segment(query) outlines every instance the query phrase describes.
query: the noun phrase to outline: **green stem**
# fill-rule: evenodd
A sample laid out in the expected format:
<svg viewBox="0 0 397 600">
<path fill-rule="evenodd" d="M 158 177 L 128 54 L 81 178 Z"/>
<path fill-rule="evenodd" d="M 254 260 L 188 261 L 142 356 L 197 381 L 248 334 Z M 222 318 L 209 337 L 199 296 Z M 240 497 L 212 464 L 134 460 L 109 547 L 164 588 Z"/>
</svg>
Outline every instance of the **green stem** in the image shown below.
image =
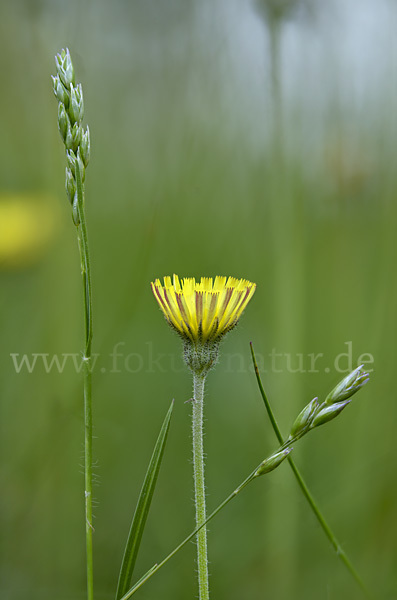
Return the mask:
<svg viewBox="0 0 397 600">
<path fill-rule="evenodd" d="M 169 554 L 158 564 L 154 565 L 125 595 L 120 600 L 127 600 L 145 583 L 160 569 L 180 550 L 195 536 L 234 498 L 255 478 L 256 469 L 220 504 L 205 520 L 205 521 L 190 534 Z"/>
<path fill-rule="evenodd" d="M 77 228 L 83 284 L 84 304 L 85 344 L 83 359 L 84 393 L 84 460 L 85 488 L 85 508 L 86 552 L 87 594 L 87 600 L 93 600 L 93 541 L 92 508 L 92 391 L 92 355 L 91 351 L 92 341 L 92 308 L 91 275 L 87 231 L 86 226 L 84 204 L 84 191 L 79 167 L 76 163 L 76 185 L 78 201 L 78 210 L 80 223 Z"/>
<path fill-rule="evenodd" d="M 347 568 L 364 593 L 367 598 L 373 599 L 373 596 L 364 583 L 347 556 L 318 507 L 306 484 L 295 463 L 289 455 L 287 459 L 301 489 L 323 530 L 325 534 L 335 550 L 338 556 Z M 283 437 L 277 423 L 273 412 L 262 384 L 256 360 L 252 343 L 250 343 L 251 354 L 259 389 L 275 434 L 281 446 L 284 446 Z"/>
<path fill-rule="evenodd" d="M 198 568 L 199 600 L 209 600 L 208 562 L 207 551 L 207 531 L 205 526 L 206 516 L 205 484 L 204 463 L 203 438 L 203 411 L 204 397 L 205 375 L 201 375 L 194 373 L 193 375 L 194 397 L 192 403 L 193 408 L 192 413 L 193 464 L 194 470 L 195 503 L 196 513 L 196 524 L 198 529 L 197 538 L 197 562 Z"/>
</svg>

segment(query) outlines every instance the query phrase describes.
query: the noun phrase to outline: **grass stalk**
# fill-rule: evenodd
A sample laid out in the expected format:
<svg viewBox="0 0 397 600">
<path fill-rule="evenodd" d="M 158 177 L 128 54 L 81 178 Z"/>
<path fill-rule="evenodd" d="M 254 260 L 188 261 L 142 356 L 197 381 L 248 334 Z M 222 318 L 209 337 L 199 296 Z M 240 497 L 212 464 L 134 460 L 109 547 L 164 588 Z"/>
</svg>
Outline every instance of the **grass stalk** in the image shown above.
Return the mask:
<svg viewBox="0 0 397 600">
<path fill-rule="evenodd" d="M 92 378 L 92 303 L 91 272 L 84 204 L 84 193 L 79 166 L 76 163 L 76 187 L 79 217 L 78 236 L 79 247 L 83 285 L 84 311 L 85 345 L 83 361 L 84 395 L 84 469 L 85 491 L 86 554 L 87 600 L 93 600 L 93 544 L 92 485 Z"/>
<path fill-rule="evenodd" d="M 54 93 L 58 101 L 58 128 L 65 147 L 67 163 L 65 178 L 67 196 L 71 205 L 73 222 L 76 227 L 83 285 L 84 319 L 83 384 L 84 406 L 84 469 L 85 499 L 86 561 L 87 583 L 87 600 L 93 600 L 93 553 L 92 474 L 92 344 L 93 329 L 92 324 L 92 302 L 91 273 L 85 213 L 84 190 L 85 170 L 90 160 L 90 138 L 88 126 L 84 132 L 82 124 L 84 109 L 83 93 L 81 84 L 76 85 L 74 69 L 69 50 L 63 50 L 55 56 L 56 76 L 52 77 Z"/>
<path fill-rule="evenodd" d="M 337 539 L 317 505 L 293 459 L 289 455 L 287 459 L 301 489 L 312 510 L 325 534 L 336 552 L 337 555 L 346 567 L 367 598 L 373 600 L 374 596 L 367 588 L 363 581 Z M 250 343 L 251 354 L 258 386 L 268 414 L 269 418 L 278 441 L 283 448 L 284 441 L 262 383 L 259 372 L 252 343 Z"/>
</svg>

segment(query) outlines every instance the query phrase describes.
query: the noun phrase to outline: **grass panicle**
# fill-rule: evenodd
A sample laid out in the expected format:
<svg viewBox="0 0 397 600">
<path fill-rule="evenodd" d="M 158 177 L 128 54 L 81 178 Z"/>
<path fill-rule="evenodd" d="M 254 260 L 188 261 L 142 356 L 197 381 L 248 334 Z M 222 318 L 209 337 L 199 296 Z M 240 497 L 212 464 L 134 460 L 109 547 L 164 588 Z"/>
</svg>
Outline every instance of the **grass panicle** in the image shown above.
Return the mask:
<svg viewBox="0 0 397 600">
<path fill-rule="evenodd" d="M 84 104 L 81 84 L 75 85 L 75 73 L 69 50 L 65 49 L 55 56 L 55 61 L 57 74 L 52 78 L 54 93 L 58 101 L 58 128 L 65 147 L 67 164 L 65 178 L 66 193 L 71 205 L 73 222 L 77 229 L 77 235 L 83 284 L 84 324 L 83 380 L 84 412 L 84 472 L 85 488 L 84 492 L 85 514 L 87 593 L 88 600 L 93 600 L 94 594 L 93 569 L 93 548 L 92 475 L 93 462 L 92 437 L 92 338 L 93 334 L 91 270 L 85 211 L 85 195 L 84 190 L 85 172 L 88 165 L 90 153 L 90 140 L 88 126 L 84 132 L 82 124 L 84 112 Z"/>
</svg>

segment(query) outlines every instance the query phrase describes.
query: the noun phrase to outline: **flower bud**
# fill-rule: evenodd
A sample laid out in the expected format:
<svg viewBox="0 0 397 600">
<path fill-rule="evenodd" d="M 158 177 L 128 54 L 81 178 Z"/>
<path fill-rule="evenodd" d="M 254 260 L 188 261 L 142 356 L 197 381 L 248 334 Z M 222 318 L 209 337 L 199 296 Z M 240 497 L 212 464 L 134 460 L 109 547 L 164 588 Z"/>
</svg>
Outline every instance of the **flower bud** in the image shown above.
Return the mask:
<svg viewBox="0 0 397 600">
<path fill-rule="evenodd" d="M 64 142 L 66 149 L 70 149 L 74 150 L 72 131 L 69 126 Z"/>
<path fill-rule="evenodd" d="M 68 166 L 74 178 L 76 179 L 76 161 L 78 161 L 81 179 L 83 183 L 85 179 L 85 169 L 80 153 L 80 148 L 77 152 L 77 157 L 73 150 L 68 149 L 66 155 Z"/>
<path fill-rule="evenodd" d="M 330 392 L 326 398 L 325 403 L 329 405 L 341 402 L 349 398 L 353 395 L 370 380 L 368 373 L 363 370 L 363 364 L 353 371 L 346 377 Z"/>
<path fill-rule="evenodd" d="M 87 125 L 86 131 L 82 133 L 80 148 L 81 156 L 85 167 L 87 167 L 90 159 L 90 138 L 89 129 Z"/>
<path fill-rule="evenodd" d="M 65 50 L 63 49 L 60 54 L 56 54 L 55 60 L 57 72 L 62 82 L 67 89 L 70 89 L 70 85 L 74 85 L 75 81 L 74 70 L 69 51 L 68 49 Z"/>
<path fill-rule="evenodd" d="M 72 205 L 72 218 L 75 225 L 77 228 L 80 224 L 80 218 L 78 202 L 78 197 L 76 192 Z"/>
<path fill-rule="evenodd" d="M 68 167 L 72 174 L 74 178 L 76 174 L 76 157 L 75 153 L 71 150 L 67 150 L 66 155 Z"/>
<path fill-rule="evenodd" d="M 76 186 L 75 181 L 73 175 L 71 171 L 68 167 L 66 167 L 65 180 L 65 186 L 67 195 L 70 202 L 72 205 L 76 192 Z"/>
<path fill-rule="evenodd" d="M 268 458 L 263 461 L 255 473 L 255 477 L 268 473 L 277 468 L 287 457 L 292 450 L 292 447 L 289 447 L 281 451 L 278 451 Z"/>
<path fill-rule="evenodd" d="M 81 157 L 81 151 L 79 146 L 77 153 L 77 158 L 79 167 L 80 175 L 82 183 L 84 182 L 85 178 L 85 167 L 83 161 Z"/>
<path fill-rule="evenodd" d="M 66 111 L 65 106 L 61 103 L 59 103 L 58 108 L 58 125 L 59 131 L 64 142 L 65 143 L 68 134 L 71 128 L 69 118 Z"/>
<path fill-rule="evenodd" d="M 65 87 L 60 80 L 60 79 L 58 75 L 55 77 L 52 76 L 53 84 L 53 90 L 55 95 L 59 102 L 63 103 L 63 104 L 67 107 L 69 103 L 69 96 Z"/>
<path fill-rule="evenodd" d="M 69 115 L 73 123 L 77 122 L 79 123 L 83 120 L 84 108 L 83 97 L 81 84 L 79 84 L 75 87 L 71 84 L 70 92 L 70 96 Z"/>
<path fill-rule="evenodd" d="M 339 403 L 335 403 L 331 405 L 327 405 L 323 403 L 324 408 L 321 408 L 314 418 L 310 426 L 311 429 L 326 423 L 332 420 L 338 416 L 347 405 L 352 401 L 347 400 Z"/>
<path fill-rule="evenodd" d="M 294 422 L 292 426 L 290 434 L 290 438 L 293 438 L 300 434 L 306 427 L 310 426 L 312 420 L 314 415 L 319 407 L 318 398 L 316 397 L 303 409 Z"/>
<path fill-rule="evenodd" d="M 82 130 L 81 126 L 77 123 L 75 123 L 72 128 L 71 133 L 72 142 L 71 149 L 76 153 L 78 149 L 81 141 L 82 135 Z"/>
</svg>

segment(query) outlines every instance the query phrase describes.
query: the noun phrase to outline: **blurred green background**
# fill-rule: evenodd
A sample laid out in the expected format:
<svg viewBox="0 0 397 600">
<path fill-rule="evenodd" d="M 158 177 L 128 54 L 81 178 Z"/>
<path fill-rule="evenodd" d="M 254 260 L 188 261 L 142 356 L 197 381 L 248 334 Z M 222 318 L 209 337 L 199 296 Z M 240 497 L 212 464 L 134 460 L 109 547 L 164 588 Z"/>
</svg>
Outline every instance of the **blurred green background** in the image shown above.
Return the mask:
<svg viewBox="0 0 397 600">
<path fill-rule="evenodd" d="M 82 348 L 82 292 L 76 236 L 63 186 L 65 158 L 56 123 L 57 110 L 51 82 L 54 54 L 68 45 L 83 92 L 93 151 L 86 182 L 87 213 L 93 268 L 94 306 L 94 352 L 99 353 L 93 379 L 96 472 L 95 545 L 95 583 L 97 600 L 113 597 L 130 519 L 158 430 L 172 397 L 176 400 L 169 440 L 136 571 L 137 577 L 165 556 L 193 527 L 190 420 L 191 379 L 181 360 L 181 343 L 166 325 L 150 291 L 149 281 L 174 272 L 182 276 L 228 274 L 257 282 L 257 291 L 238 327 L 224 342 L 220 363 L 207 380 L 206 433 L 208 508 L 214 508 L 276 445 L 250 366 L 249 341 L 253 340 L 267 391 L 282 429 L 286 433 L 298 411 L 315 395 L 323 397 L 364 352 L 373 355 L 371 381 L 338 420 L 314 432 L 295 447 L 295 458 L 326 517 L 363 578 L 384 599 L 397 598 L 396 431 L 396 294 L 397 6 L 395 2 L 204 0 L 70 1 L 19 0 L 0 3 L 0 93 L 1 467 L 1 599 L 77 600 L 85 598 L 83 487 L 82 379 L 69 358 L 62 372 L 46 369 L 40 356 L 31 372 L 14 367 L 22 356 L 78 354 Z M 363 595 L 333 552 L 299 490 L 287 463 L 250 486 L 211 523 L 209 537 L 212 598 L 233 600 L 360 599 Z M 189 544 L 135 596 L 139 598 L 184 600 L 196 597 L 194 544 Z M 321 354 L 315 369 L 310 369 L 310 354 Z"/>
</svg>

